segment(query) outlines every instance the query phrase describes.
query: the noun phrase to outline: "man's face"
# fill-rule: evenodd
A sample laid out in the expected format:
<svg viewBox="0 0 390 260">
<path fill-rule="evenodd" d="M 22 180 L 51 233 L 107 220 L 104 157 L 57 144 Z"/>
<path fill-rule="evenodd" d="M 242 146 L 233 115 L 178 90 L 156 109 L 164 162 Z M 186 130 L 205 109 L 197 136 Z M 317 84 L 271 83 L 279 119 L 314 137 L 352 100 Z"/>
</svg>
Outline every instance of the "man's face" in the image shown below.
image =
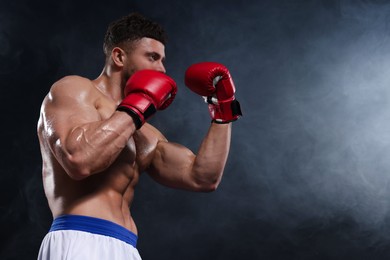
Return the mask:
<svg viewBox="0 0 390 260">
<path fill-rule="evenodd" d="M 160 42 L 156 40 L 149 38 L 145 37 L 134 43 L 133 49 L 128 53 L 126 61 L 126 68 L 124 68 L 128 77 L 129 77 L 135 72 L 139 70 L 147 69 L 159 71 L 165 73 L 166 71 L 164 66 L 165 54 L 165 46 Z"/>
</svg>

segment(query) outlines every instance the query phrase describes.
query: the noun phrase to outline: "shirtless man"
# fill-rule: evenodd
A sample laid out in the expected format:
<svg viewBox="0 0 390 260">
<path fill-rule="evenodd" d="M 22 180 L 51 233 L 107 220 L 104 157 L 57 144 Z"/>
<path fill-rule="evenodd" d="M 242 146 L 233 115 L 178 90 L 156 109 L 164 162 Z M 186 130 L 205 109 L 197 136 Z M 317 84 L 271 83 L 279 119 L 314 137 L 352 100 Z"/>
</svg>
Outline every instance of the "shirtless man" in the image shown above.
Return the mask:
<svg viewBox="0 0 390 260">
<path fill-rule="evenodd" d="M 231 125 L 241 114 L 238 103 L 234 97 L 234 86 L 228 70 L 221 64 L 208 62 L 195 64 L 186 71 L 185 84 L 199 95 L 208 97 L 209 111 L 213 119 L 196 155 L 184 146 L 170 142 L 155 128 L 146 122 L 155 112 L 166 108 L 172 103 L 177 90 L 175 82 L 165 74 L 164 62 L 165 33 L 159 25 L 138 14 L 130 14 L 110 24 L 104 40 L 105 65 L 101 74 L 94 81 L 78 76 L 67 76 L 54 83 L 43 102 L 37 129 L 40 143 L 43 165 L 43 183 L 46 196 L 54 219 L 50 230 L 42 241 L 38 259 L 141 259 L 136 248 L 137 230 L 130 211 L 136 185 L 142 172 L 146 172 L 158 182 L 169 187 L 204 192 L 214 191 L 220 183 L 230 147 Z"/>
</svg>

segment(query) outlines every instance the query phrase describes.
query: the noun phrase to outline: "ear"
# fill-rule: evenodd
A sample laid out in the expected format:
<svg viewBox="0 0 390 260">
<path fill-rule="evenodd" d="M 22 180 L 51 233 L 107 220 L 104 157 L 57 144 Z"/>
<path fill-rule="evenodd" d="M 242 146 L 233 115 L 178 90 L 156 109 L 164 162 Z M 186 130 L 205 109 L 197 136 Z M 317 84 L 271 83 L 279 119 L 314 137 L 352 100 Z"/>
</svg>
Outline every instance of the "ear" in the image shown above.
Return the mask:
<svg viewBox="0 0 390 260">
<path fill-rule="evenodd" d="M 111 55 L 112 60 L 115 65 L 119 67 L 123 67 L 124 65 L 125 53 L 122 49 L 118 47 L 114 47 L 112 50 Z"/>
</svg>

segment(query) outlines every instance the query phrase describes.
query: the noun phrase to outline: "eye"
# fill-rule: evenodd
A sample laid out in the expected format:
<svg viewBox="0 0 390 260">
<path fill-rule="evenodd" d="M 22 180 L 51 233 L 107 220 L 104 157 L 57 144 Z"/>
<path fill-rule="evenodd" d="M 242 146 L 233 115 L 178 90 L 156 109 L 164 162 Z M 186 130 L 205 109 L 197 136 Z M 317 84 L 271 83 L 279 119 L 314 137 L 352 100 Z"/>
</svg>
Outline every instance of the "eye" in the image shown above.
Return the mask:
<svg viewBox="0 0 390 260">
<path fill-rule="evenodd" d="M 159 58 L 157 54 L 153 54 L 153 53 L 149 55 L 149 59 L 152 61 L 157 61 Z"/>
</svg>

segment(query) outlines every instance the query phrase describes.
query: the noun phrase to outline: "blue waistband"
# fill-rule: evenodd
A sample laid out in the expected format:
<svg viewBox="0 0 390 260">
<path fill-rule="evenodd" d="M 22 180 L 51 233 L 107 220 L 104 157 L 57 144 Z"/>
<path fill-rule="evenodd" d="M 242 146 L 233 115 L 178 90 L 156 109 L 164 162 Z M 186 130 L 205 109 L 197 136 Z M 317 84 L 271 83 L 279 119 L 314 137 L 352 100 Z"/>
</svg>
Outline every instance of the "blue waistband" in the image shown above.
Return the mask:
<svg viewBox="0 0 390 260">
<path fill-rule="evenodd" d="M 95 234 L 103 235 L 112 237 L 118 239 L 135 247 L 137 242 L 137 235 L 133 233 L 125 228 L 117 224 L 107 220 L 92 217 L 76 215 L 63 215 L 54 219 L 49 232 L 51 231 L 66 230 L 75 230 L 87 232 Z"/>
</svg>

